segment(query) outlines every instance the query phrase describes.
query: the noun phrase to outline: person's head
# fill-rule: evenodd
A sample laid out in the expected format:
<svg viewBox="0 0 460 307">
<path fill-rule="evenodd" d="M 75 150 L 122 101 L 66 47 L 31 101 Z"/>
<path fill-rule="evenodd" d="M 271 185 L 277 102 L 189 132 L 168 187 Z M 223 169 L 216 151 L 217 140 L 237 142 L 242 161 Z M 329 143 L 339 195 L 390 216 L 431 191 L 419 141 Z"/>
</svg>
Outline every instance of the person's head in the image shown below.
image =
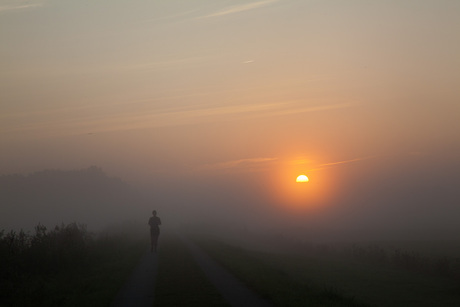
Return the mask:
<svg viewBox="0 0 460 307">
<path fill-rule="evenodd" d="M 157 214 L 156 210 L 153 210 L 152 213 L 153 216 L 156 216 Z"/>
</svg>

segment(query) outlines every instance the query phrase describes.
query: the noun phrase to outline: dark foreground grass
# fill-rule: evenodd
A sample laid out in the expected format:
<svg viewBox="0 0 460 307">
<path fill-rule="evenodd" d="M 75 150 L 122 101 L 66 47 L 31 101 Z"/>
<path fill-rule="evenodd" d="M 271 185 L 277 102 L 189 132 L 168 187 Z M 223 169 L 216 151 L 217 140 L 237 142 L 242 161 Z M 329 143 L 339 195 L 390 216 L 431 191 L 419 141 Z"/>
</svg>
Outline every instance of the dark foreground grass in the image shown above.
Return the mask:
<svg viewBox="0 0 460 307">
<path fill-rule="evenodd" d="M 22 288 L 17 293 L 15 303 L 11 306 L 109 306 L 131 272 L 141 256 L 141 252 L 145 250 L 145 244 L 132 245 L 134 244 L 123 245 L 126 249 L 116 251 L 111 255 L 93 266 L 84 269 L 62 272 L 55 276 L 37 276 L 27 281 Z"/>
<path fill-rule="evenodd" d="M 229 306 L 227 304 L 197 265 L 186 247 L 180 239 L 175 235 L 170 235 L 162 238 L 161 245 L 159 251 L 158 274 L 156 284 L 154 306 L 201 306 Z"/>
<path fill-rule="evenodd" d="M 282 270 L 294 278 L 304 280 L 308 280 L 316 284 L 331 285 L 345 295 L 354 297 L 373 306 L 402 306 L 407 307 L 460 306 L 460 288 L 458 282 L 454 280 L 390 267 L 359 262 L 350 259 L 333 256 L 321 255 L 310 256 L 300 255 L 273 255 L 265 259 L 273 266 Z"/>
<path fill-rule="evenodd" d="M 279 267 L 273 266 L 270 262 L 270 255 L 264 253 L 248 251 L 243 249 L 227 245 L 217 241 L 201 240 L 196 241 L 210 256 L 214 258 L 241 280 L 250 288 L 269 300 L 276 306 L 368 306 L 364 304 L 356 301 L 352 297 L 347 297 L 338 292 L 336 288 L 328 286 L 322 287 L 315 286 L 310 283 L 300 279 L 294 278 Z"/>
<path fill-rule="evenodd" d="M 145 249 L 146 243 L 122 235 L 97 237 L 87 232 L 85 227 L 74 224 L 60 226 L 48 232 L 44 226 L 37 226 L 35 235 L 29 235 L 22 232 L 18 234 L 11 232 L 7 234 L 1 233 L 0 240 L 0 272 L 0 306 L 108 306 L 138 261 L 141 254 Z"/>
<path fill-rule="evenodd" d="M 276 254 L 250 251 L 227 245 L 217 241 L 203 240 L 198 240 L 199 244 L 213 257 L 256 291 L 273 301 L 277 306 L 366 306 L 412 306 L 460 306 L 460 287 L 457 281 L 450 279 L 424 275 L 416 272 L 360 263 L 352 260 L 322 255 L 282 254 Z"/>
</svg>

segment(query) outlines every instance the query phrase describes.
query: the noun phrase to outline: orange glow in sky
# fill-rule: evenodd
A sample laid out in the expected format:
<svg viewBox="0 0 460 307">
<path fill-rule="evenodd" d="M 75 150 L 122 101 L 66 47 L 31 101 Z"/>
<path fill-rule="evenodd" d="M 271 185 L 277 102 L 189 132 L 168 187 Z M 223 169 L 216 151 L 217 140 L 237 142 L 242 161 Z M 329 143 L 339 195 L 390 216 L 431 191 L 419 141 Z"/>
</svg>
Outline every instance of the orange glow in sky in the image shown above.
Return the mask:
<svg viewBox="0 0 460 307">
<path fill-rule="evenodd" d="M 306 165 L 299 165 L 298 161 L 291 160 L 280 163 L 279 168 L 275 173 L 272 180 L 273 189 L 270 192 L 277 205 L 283 209 L 292 210 L 296 212 L 307 210 L 307 211 L 314 210 L 314 211 L 326 209 L 328 201 L 335 195 L 334 177 L 333 172 L 329 169 L 323 169 L 313 170 L 309 172 L 308 178 L 303 171 Z M 303 175 L 298 175 L 300 173 Z"/>
<path fill-rule="evenodd" d="M 209 0 L 183 1 L 89 1 L 8 0 L 0 3 L 0 175 L 27 174 L 49 169 L 76 170 L 95 165 L 113 176 L 143 188 L 164 206 L 181 214 L 171 214 L 172 221 L 188 215 L 180 211 L 185 207 L 199 215 L 213 209 L 226 217 L 261 211 L 257 219 L 287 211 L 290 218 L 299 212 L 338 215 L 337 219 L 361 219 L 363 224 L 372 224 L 366 214 L 373 214 L 382 227 L 392 226 L 394 213 L 407 213 L 407 220 L 422 225 L 438 216 L 438 220 L 449 220 L 456 228 L 460 199 L 457 186 L 460 181 L 460 64 L 459 57 L 460 1 L 441 0 L 393 1 L 318 1 L 274 0 L 219 1 Z M 2 213 L 11 210 L 2 208 L 0 226 L 13 219 Z M 17 221 L 22 224 L 23 214 L 17 206 Z M 420 207 L 420 216 L 412 216 L 415 206 Z M 381 219 L 381 211 L 388 215 L 388 220 Z M 405 228 L 404 217 L 397 218 Z"/>
</svg>

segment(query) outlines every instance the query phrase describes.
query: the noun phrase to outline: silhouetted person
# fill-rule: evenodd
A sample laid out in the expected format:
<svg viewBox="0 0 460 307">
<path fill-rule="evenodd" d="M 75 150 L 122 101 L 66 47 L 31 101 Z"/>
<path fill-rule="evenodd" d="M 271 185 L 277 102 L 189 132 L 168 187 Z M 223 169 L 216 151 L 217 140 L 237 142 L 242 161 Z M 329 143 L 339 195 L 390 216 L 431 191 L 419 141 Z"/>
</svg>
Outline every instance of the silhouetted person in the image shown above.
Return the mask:
<svg viewBox="0 0 460 307">
<path fill-rule="evenodd" d="M 157 250 L 158 236 L 159 238 L 160 230 L 159 225 L 161 225 L 161 221 L 159 217 L 157 217 L 157 213 L 154 209 L 152 213 L 153 216 L 149 218 L 148 225 L 150 225 L 151 245 L 151 250 L 152 252 Z"/>
</svg>

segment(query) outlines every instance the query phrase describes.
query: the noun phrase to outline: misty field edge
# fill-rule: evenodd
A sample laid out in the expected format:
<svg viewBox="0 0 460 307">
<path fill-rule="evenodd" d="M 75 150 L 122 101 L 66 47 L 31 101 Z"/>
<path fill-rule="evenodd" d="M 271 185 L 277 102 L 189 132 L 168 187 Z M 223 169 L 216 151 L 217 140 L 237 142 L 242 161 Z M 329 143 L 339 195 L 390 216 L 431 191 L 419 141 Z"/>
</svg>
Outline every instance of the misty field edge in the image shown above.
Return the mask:
<svg viewBox="0 0 460 307">
<path fill-rule="evenodd" d="M 291 293 L 287 298 L 291 299 L 296 295 L 289 291 L 295 289 L 305 287 L 312 293 L 343 299 L 348 306 L 403 306 L 425 307 L 438 306 L 460 306 L 460 294 L 458 284 L 458 280 L 395 267 L 361 261 L 342 254 L 335 254 L 324 251 L 308 252 L 295 252 L 279 253 L 255 251 L 229 244 L 224 240 L 198 237 L 194 240 L 213 257 L 256 291 L 261 288 L 269 295 L 276 296 L 271 289 L 275 289 L 279 280 L 285 280 L 280 289 L 288 284 L 293 286 L 281 292 L 281 297 Z M 279 305 L 286 306 L 302 306 L 296 302 L 288 303 L 283 302 Z M 270 277 L 278 282 L 269 281 Z"/>
<path fill-rule="evenodd" d="M 276 306 L 335 306 L 364 307 L 370 306 L 357 300 L 353 297 L 349 297 L 341 293 L 336 287 L 324 285 L 322 287 L 310 282 L 302 281 L 291 276 L 264 261 L 263 253 L 252 252 L 244 249 L 225 244 L 219 241 L 200 238 L 193 238 L 194 242 L 198 244 L 209 255 L 238 278 L 249 288 L 271 302 Z"/>
</svg>

